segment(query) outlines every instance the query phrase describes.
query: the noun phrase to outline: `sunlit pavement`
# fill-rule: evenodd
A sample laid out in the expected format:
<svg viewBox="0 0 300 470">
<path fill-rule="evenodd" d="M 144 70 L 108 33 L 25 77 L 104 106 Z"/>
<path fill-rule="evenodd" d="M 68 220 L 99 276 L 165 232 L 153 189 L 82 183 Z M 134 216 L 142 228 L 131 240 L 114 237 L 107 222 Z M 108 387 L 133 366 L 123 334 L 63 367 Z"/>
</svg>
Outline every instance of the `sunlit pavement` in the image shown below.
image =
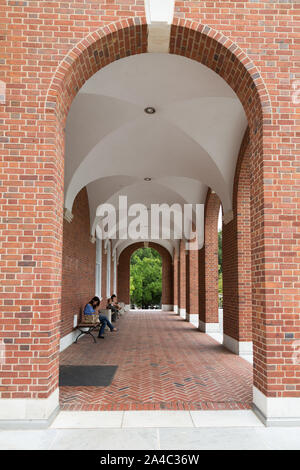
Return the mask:
<svg viewBox="0 0 300 470">
<path fill-rule="evenodd" d="M 122 450 L 126 451 L 135 449 L 154 450 L 188 450 L 242 449 L 283 449 L 300 449 L 300 428 L 266 428 L 257 424 L 246 427 L 241 426 L 231 427 L 222 426 L 206 427 L 144 427 L 122 428 L 118 427 L 112 428 L 105 427 L 93 428 L 59 428 L 53 427 L 47 430 L 25 431 L 0 431 L 0 449 L 19 449 L 23 450 L 32 449 L 57 449 L 74 450 L 78 449 L 91 450 Z M 61 426 L 64 418 L 59 416 Z M 197 413 L 211 413 L 205 411 Z M 214 414 L 221 413 L 214 410 Z M 244 420 L 247 424 L 248 416 Z M 234 411 L 228 413 L 241 413 Z M 135 411 L 129 411 L 131 415 Z M 186 413 L 181 411 L 176 413 Z M 80 414 L 89 412 L 79 412 Z"/>
</svg>

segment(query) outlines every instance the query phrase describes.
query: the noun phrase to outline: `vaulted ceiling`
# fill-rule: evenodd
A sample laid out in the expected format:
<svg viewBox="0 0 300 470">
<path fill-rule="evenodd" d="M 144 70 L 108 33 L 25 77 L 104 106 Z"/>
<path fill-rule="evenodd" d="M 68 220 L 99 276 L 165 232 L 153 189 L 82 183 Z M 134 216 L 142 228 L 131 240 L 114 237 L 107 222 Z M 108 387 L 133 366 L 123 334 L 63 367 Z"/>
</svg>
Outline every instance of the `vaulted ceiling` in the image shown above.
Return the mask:
<svg viewBox="0 0 300 470">
<path fill-rule="evenodd" d="M 204 203 L 208 186 L 220 196 L 225 213 L 231 209 L 233 182 L 237 158 L 242 139 L 247 126 L 247 120 L 242 106 L 232 89 L 215 73 L 203 65 L 187 58 L 167 54 L 149 53 L 129 57 L 115 62 L 102 69 L 87 81 L 74 100 L 69 113 L 66 130 L 65 207 L 71 211 L 74 200 L 79 191 L 86 185 L 88 191 L 91 220 L 91 229 L 95 230 L 99 221 L 96 217 L 99 204 L 106 202 L 116 203 L 118 195 L 127 195 L 129 203 L 140 202 L 148 206 L 152 203 Z M 143 109 L 150 105 L 157 111 L 152 115 L 146 114 Z M 152 177 L 150 182 L 143 181 L 145 177 Z"/>
</svg>

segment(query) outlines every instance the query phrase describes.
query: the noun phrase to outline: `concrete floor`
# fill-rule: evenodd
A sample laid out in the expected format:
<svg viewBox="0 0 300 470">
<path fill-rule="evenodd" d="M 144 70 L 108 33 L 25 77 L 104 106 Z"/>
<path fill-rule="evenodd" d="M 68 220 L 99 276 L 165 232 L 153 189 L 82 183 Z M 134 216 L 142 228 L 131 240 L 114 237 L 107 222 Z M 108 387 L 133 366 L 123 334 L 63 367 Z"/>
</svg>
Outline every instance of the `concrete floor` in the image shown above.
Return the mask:
<svg viewBox="0 0 300 470">
<path fill-rule="evenodd" d="M 54 450 L 58 449 L 71 450 L 148 450 L 214 450 L 219 449 L 232 450 L 253 450 L 257 449 L 266 450 L 290 450 L 295 449 L 300 450 L 300 427 L 283 428 L 279 427 L 265 428 L 251 411 L 247 410 L 226 411 L 150 411 L 104 412 L 60 412 L 51 427 L 45 430 L 28 430 L 0 431 L 0 450 Z"/>
</svg>

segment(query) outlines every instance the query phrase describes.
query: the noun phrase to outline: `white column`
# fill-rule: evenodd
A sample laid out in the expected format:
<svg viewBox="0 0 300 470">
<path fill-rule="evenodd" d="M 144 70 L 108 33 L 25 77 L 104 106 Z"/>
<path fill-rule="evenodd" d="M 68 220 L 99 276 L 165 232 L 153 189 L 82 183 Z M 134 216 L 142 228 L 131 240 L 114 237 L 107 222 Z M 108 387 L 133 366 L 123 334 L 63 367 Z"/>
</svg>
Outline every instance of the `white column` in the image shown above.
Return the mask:
<svg viewBox="0 0 300 470">
<path fill-rule="evenodd" d="M 111 244 L 110 240 L 108 240 L 107 245 L 107 267 L 106 286 L 106 297 L 108 298 L 113 294 L 109 291 L 111 291 L 111 281 L 110 283 L 111 275 Z"/>
<path fill-rule="evenodd" d="M 95 295 L 99 297 L 101 300 L 101 294 L 102 294 L 101 290 L 102 282 L 102 240 L 98 238 L 96 240 L 96 278 Z"/>
<path fill-rule="evenodd" d="M 117 264 L 116 255 L 115 253 L 114 260 L 114 283 L 113 290 L 115 295 L 117 295 Z"/>
</svg>

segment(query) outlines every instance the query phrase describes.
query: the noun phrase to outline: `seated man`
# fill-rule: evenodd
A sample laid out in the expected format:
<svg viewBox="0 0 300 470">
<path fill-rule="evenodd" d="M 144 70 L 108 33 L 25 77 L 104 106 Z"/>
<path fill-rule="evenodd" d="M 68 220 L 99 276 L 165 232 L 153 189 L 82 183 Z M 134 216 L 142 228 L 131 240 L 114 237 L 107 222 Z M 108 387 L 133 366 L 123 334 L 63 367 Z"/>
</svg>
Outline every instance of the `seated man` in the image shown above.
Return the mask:
<svg viewBox="0 0 300 470">
<path fill-rule="evenodd" d="M 114 294 L 108 299 L 107 308 L 108 309 L 110 309 L 112 313 L 112 321 L 115 322 L 119 317 L 119 311 L 120 307 L 117 302 L 117 298 L 115 294 Z"/>
<path fill-rule="evenodd" d="M 87 303 L 84 309 L 84 315 L 91 315 L 95 313 L 99 310 L 98 309 L 100 305 L 100 301 L 99 297 L 93 297 L 88 304 Z M 116 327 L 115 329 L 113 326 L 107 318 L 103 315 L 99 314 L 99 318 L 100 324 L 101 324 L 99 333 L 98 338 L 104 339 L 104 332 L 106 325 L 108 326 L 111 332 L 115 332 L 118 331 Z"/>
</svg>

